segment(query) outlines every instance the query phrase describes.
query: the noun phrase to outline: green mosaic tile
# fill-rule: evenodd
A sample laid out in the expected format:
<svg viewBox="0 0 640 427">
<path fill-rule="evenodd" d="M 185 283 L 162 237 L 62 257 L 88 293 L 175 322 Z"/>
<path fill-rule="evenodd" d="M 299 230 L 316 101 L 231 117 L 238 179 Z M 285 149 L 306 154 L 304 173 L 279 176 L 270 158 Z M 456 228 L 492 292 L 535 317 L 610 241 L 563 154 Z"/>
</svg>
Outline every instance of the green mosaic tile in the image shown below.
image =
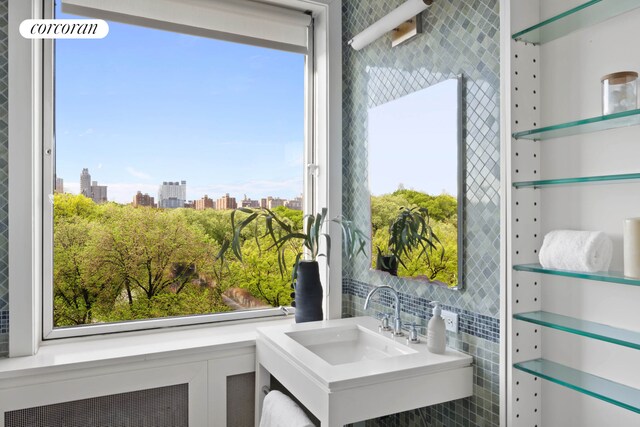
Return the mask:
<svg viewBox="0 0 640 427">
<path fill-rule="evenodd" d="M 448 306 L 497 320 L 499 316 L 500 214 L 499 20 L 499 5 L 497 0 L 454 0 L 434 3 L 423 15 L 423 34 L 400 46 L 391 49 L 389 36 L 384 36 L 360 51 L 354 51 L 345 42 L 400 4 L 404 0 L 343 0 L 343 215 L 352 219 L 363 229 L 370 229 L 370 212 L 367 169 L 367 112 L 369 108 L 379 105 L 461 74 L 465 77 L 464 139 L 466 144 L 465 220 L 464 288 L 458 292 L 405 279 L 401 279 L 370 270 L 368 261 L 362 257 L 349 264 L 344 263 L 345 293 L 343 297 L 343 312 L 345 316 L 364 315 L 362 298 L 353 294 L 352 282 L 373 285 L 390 285 L 403 294 L 426 300 L 437 300 Z M 462 332 L 453 338 L 455 344 L 476 358 L 474 397 L 366 422 L 366 426 L 499 426 L 498 381 L 499 347 L 497 342 Z M 425 321 L 405 312 L 406 321 Z M 389 310 L 383 304 L 374 304 L 373 311 Z"/>
<path fill-rule="evenodd" d="M 0 3 L 0 268 L 0 357 L 5 356 L 8 352 L 9 305 L 8 284 L 8 169 L 8 35 L 8 2 L 4 1 Z"/>
<path fill-rule="evenodd" d="M 344 215 L 355 219 L 365 230 L 370 226 L 369 197 L 367 179 L 367 157 L 366 122 L 368 109 L 460 74 L 465 75 L 465 139 L 467 147 L 465 218 L 465 290 L 455 292 L 425 285 L 414 290 L 425 297 L 497 318 L 499 314 L 499 188 L 499 77 L 498 2 L 494 0 L 478 0 L 469 2 L 459 1 L 437 2 L 423 15 L 425 33 L 404 45 L 391 49 L 388 37 L 383 37 L 358 52 L 344 45 L 344 97 L 343 112 L 344 124 L 343 205 Z M 344 41 L 348 39 L 401 2 L 370 1 L 347 1 L 343 3 Z M 383 276 L 369 270 L 367 260 L 361 259 L 345 267 L 345 276 L 368 283 L 392 285 L 402 291 L 416 288 L 415 282 Z"/>
</svg>

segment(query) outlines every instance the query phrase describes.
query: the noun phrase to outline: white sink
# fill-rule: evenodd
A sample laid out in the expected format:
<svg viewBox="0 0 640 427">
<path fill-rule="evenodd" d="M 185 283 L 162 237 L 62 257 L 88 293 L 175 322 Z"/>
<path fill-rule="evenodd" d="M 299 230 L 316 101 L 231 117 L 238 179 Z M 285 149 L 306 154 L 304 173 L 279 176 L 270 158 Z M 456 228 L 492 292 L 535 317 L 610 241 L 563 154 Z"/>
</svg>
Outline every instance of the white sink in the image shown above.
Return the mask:
<svg viewBox="0 0 640 427">
<path fill-rule="evenodd" d="M 257 376 L 256 413 L 259 419 L 264 386 L 268 386 L 272 375 L 315 415 L 321 420 L 322 426 L 334 427 L 381 416 L 467 397 L 473 393 L 473 357 L 448 348 L 442 356 L 430 353 L 423 338 L 423 342 L 407 345 L 405 337 L 393 337 L 391 333 L 378 331 L 378 321 L 370 317 L 353 318 L 258 328 L 256 344 L 256 372 Z"/>
<path fill-rule="evenodd" d="M 346 325 L 333 327 L 291 332 L 285 334 L 330 364 L 337 365 L 360 362 L 366 360 L 375 360 L 418 352 L 413 349 L 372 331 L 359 325 Z"/>
</svg>

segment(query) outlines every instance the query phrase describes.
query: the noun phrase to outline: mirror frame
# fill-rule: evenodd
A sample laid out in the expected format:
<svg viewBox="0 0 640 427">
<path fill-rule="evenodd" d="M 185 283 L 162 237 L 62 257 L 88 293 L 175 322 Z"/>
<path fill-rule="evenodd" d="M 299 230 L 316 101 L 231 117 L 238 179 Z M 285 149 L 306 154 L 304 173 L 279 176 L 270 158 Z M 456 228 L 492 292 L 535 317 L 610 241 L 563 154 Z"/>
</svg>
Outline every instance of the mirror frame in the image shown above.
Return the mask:
<svg viewBox="0 0 640 427">
<path fill-rule="evenodd" d="M 458 138 L 457 142 L 458 156 L 457 160 L 458 166 L 457 170 L 458 192 L 457 198 L 458 202 L 457 210 L 458 242 L 458 248 L 457 252 L 458 258 L 458 284 L 449 288 L 459 290 L 464 288 L 465 278 L 464 273 L 465 251 L 464 239 L 466 222 L 465 217 L 466 183 L 465 179 L 466 171 L 466 157 L 465 128 L 464 124 L 465 110 L 463 91 L 464 91 L 464 76 L 460 73 L 457 77 L 458 83 L 458 91 L 457 95 L 458 101 L 458 116 L 457 120 L 458 132 Z"/>
</svg>

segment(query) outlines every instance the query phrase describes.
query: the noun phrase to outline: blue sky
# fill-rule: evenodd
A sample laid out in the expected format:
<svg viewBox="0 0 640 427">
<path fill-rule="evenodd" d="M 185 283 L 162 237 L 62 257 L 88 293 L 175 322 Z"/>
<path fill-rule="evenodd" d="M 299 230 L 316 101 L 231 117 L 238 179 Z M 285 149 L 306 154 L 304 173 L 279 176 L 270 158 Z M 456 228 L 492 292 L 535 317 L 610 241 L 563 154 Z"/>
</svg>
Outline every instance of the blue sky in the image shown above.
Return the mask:
<svg viewBox="0 0 640 427">
<path fill-rule="evenodd" d="M 446 193 L 456 197 L 458 192 L 458 137 L 459 133 L 458 114 L 458 80 L 450 79 L 370 109 L 368 113 L 369 186 L 372 195 L 379 195 L 391 193 L 397 190 L 400 186 L 434 195 Z"/>
<path fill-rule="evenodd" d="M 304 125 L 304 55 L 296 54 L 109 22 L 111 32 L 102 40 L 57 40 L 56 48 L 56 172 L 65 182 L 65 192 L 78 192 L 81 169 L 88 166 L 92 179 L 108 187 L 108 199 L 127 204 L 138 190 L 157 196 L 157 190 L 162 181 L 187 181 L 187 198 L 196 199 L 206 194 L 215 199 L 226 192 L 238 198 L 275 196 L 292 198 L 302 193 Z M 57 10 L 56 18 L 74 18 Z"/>
</svg>

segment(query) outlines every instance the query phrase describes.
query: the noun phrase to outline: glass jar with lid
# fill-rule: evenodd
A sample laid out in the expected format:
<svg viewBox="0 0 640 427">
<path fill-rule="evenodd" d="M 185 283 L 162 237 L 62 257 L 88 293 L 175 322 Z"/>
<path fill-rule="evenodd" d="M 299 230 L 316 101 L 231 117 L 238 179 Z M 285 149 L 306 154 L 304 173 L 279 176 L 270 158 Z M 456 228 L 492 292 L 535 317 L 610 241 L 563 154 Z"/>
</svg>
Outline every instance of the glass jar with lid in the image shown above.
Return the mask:
<svg viewBox="0 0 640 427">
<path fill-rule="evenodd" d="M 637 85 L 638 73 L 631 71 L 624 71 L 607 75 L 602 78 L 603 114 L 606 115 L 626 111 L 637 109 Z"/>
</svg>

